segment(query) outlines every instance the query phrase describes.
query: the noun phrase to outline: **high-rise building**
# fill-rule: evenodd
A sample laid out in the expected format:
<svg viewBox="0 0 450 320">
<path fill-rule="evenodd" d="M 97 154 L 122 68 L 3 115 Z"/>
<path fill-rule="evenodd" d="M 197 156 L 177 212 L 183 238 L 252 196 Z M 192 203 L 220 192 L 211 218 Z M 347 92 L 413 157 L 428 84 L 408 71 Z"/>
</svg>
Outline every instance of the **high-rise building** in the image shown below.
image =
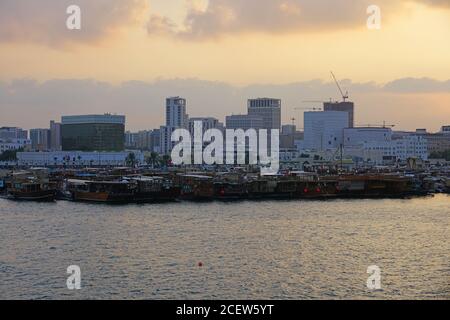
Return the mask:
<svg viewBox="0 0 450 320">
<path fill-rule="evenodd" d="M 178 97 L 170 97 L 166 99 L 166 125 L 160 128 L 160 145 L 162 154 L 169 154 L 172 150 L 175 145 L 175 143 L 171 141 L 171 136 L 174 131 L 181 128 L 187 129 L 188 125 L 188 116 L 186 112 L 187 108 L 186 99 L 176 96 Z"/>
<path fill-rule="evenodd" d="M 30 132 L 30 138 L 32 145 L 32 149 L 35 151 L 49 151 L 50 149 L 51 139 L 50 130 L 48 129 L 31 129 Z"/>
<path fill-rule="evenodd" d="M 349 123 L 348 112 L 330 111 L 325 111 L 321 112 L 304 112 L 304 149 L 321 151 L 339 148 L 343 143 L 343 134 L 344 128 L 347 128 Z"/>
<path fill-rule="evenodd" d="M 349 128 L 353 128 L 355 126 L 354 121 L 354 103 L 352 102 L 345 101 L 343 102 L 325 102 L 324 105 L 324 111 L 335 111 L 346 112 L 348 113 L 349 127 Z"/>
<path fill-rule="evenodd" d="M 253 116 L 260 116 L 263 120 L 263 129 L 276 129 L 281 130 L 281 99 L 263 98 L 258 98 L 256 99 L 248 99 L 248 115 Z"/>
<path fill-rule="evenodd" d="M 171 139 L 172 133 L 178 128 L 167 126 L 161 126 L 160 129 L 160 153 L 164 155 L 166 155 L 170 154 L 175 145 L 175 143 L 171 141 Z"/>
<path fill-rule="evenodd" d="M 448 126 L 442 126 L 441 131 L 441 133 L 446 134 L 450 134 L 450 125 L 446 125 Z"/>
<path fill-rule="evenodd" d="M 153 130 L 144 130 L 138 132 L 136 138 L 136 145 L 137 149 L 147 151 L 151 151 L 153 150 L 152 131 Z"/>
<path fill-rule="evenodd" d="M 102 115 L 62 116 L 62 149 L 65 151 L 123 151 L 125 138 L 125 116 L 117 115 L 106 114 Z"/>
<path fill-rule="evenodd" d="M 138 135 L 137 133 L 133 133 L 133 132 L 128 131 L 126 132 L 125 133 L 125 148 L 133 149 L 136 148 L 137 135 Z"/>
<path fill-rule="evenodd" d="M 61 127 L 62 127 L 61 123 L 56 123 L 55 121 L 51 121 L 50 124 L 50 147 L 51 151 L 61 151 L 62 149 L 62 140 Z"/>
<path fill-rule="evenodd" d="M 14 127 L 1 127 L 0 130 L 0 139 L 28 139 L 28 131 L 20 128 Z"/>
<path fill-rule="evenodd" d="M 170 127 L 179 128 L 187 128 L 188 116 L 186 112 L 186 99 L 179 97 L 171 97 L 166 99 L 166 126 Z"/>
<path fill-rule="evenodd" d="M 160 129 L 155 129 L 153 130 L 152 131 L 151 137 L 152 143 L 152 152 L 160 153 L 161 151 L 161 133 Z"/>
</svg>

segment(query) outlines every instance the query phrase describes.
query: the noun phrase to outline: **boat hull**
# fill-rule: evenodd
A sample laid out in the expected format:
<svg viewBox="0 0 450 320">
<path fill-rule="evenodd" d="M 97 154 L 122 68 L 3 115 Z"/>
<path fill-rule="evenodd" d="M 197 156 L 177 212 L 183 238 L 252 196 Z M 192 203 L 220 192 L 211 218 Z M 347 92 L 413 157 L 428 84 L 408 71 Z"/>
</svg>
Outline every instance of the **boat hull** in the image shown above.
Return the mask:
<svg viewBox="0 0 450 320">
<path fill-rule="evenodd" d="M 133 201 L 133 194 L 113 194 L 106 192 L 74 192 L 73 197 L 74 201 L 86 202 L 103 203 L 128 203 Z"/>
<path fill-rule="evenodd" d="M 9 192 L 7 196 L 8 199 L 20 201 L 28 201 L 47 202 L 51 202 L 55 201 L 56 193 L 54 190 L 45 190 L 47 191 L 27 192 Z"/>
</svg>

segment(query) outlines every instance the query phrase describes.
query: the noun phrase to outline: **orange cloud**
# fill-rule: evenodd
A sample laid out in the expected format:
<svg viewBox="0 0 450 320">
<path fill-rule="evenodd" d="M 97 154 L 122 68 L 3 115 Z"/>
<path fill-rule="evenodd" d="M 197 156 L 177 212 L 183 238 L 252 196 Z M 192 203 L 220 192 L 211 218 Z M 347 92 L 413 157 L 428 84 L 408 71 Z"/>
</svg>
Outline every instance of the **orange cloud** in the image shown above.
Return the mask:
<svg viewBox="0 0 450 320">
<path fill-rule="evenodd" d="M 13 42 L 22 41 L 54 46 L 70 43 L 88 43 L 97 41 L 109 35 L 121 27 L 137 22 L 138 18 L 147 7 L 147 0 L 79 0 L 75 1 L 69 0 L 41 0 L 37 1 L 21 0 L 0 0 L 0 42 Z M 66 28 L 66 8 L 75 3 L 81 8 L 82 29 L 78 31 L 71 31 Z"/>
<path fill-rule="evenodd" d="M 190 9 L 182 26 L 173 27 L 174 23 L 166 18 L 163 25 L 153 23 L 158 15 L 153 14 L 147 28 L 150 34 L 164 31 L 180 37 L 199 39 L 216 37 L 225 34 L 230 34 L 242 32 L 259 32 L 268 33 L 291 32 L 331 31 L 358 27 L 365 28 L 367 17 L 367 8 L 374 4 L 374 0 L 360 0 L 356 1 L 340 0 L 244 0 L 210 0 L 205 10 Z M 377 0 L 375 4 L 381 7 L 383 18 L 387 19 L 395 16 L 408 1 Z M 449 0 L 408 0 L 410 2 L 421 3 L 426 5 L 448 7 L 450 6 Z"/>
</svg>

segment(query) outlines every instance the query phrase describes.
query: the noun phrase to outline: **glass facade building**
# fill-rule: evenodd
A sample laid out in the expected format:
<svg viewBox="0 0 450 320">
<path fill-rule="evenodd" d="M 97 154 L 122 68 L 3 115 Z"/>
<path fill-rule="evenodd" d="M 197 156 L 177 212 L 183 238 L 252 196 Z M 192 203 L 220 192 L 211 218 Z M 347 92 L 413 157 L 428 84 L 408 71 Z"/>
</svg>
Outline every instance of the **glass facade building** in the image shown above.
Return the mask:
<svg viewBox="0 0 450 320">
<path fill-rule="evenodd" d="M 94 151 L 115 152 L 124 150 L 125 140 L 125 116 L 107 115 L 72 116 L 62 117 L 62 147 L 63 151 Z"/>
</svg>

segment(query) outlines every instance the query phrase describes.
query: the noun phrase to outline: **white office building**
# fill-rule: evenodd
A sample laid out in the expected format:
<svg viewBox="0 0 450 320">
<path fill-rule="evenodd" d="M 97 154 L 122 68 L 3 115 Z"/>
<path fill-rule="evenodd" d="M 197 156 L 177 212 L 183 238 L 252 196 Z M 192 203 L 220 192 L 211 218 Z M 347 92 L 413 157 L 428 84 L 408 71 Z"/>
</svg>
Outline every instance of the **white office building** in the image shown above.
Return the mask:
<svg viewBox="0 0 450 320">
<path fill-rule="evenodd" d="M 58 152 L 17 152 L 18 164 L 22 166 L 39 166 L 43 167 L 50 166 L 126 166 L 128 157 L 131 152 L 90 152 L 68 151 L 62 151 Z M 136 162 L 139 165 L 144 164 L 144 154 L 138 151 L 134 151 Z"/>
<path fill-rule="evenodd" d="M 377 127 L 359 127 L 355 128 L 344 128 L 344 147 L 360 146 L 366 143 L 381 143 L 393 140 L 392 139 L 392 132 L 391 128 Z"/>
<path fill-rule="evenodd" d="M 371 162 L 378 165 L 382 165 L 387 161 L 397 161 L 399 160 L 404 161 L 410 158 L 414 158 L 424 160 L 428 160 L 428 147 L 426 138 L 419 135 L 411 135 L 387 141 L 367 141 L 360 145 L 347 145 L 345 148 L 345 155 L 355 158 L 358 158 L 362 161 Z"/>
<path fill-rule="evenodd" d="M 17 150 L 22 149 L 27 150 L 31 148 L 31 140 L 27 139 L 13 139 L 7 138 L 9 139 L 0 139 L 0 154 L 6 151 Z"/>
<path fill-rule="evenodd" d="M 343 143 L 343 139 L 344 129 L 349 127 L 349 120 L 347 112 L 333 111 L 326 111 L 322 112 L 304 112 L 304 138 L 303 149 L 320 151 L 340 148 Z"/>
</svg>

